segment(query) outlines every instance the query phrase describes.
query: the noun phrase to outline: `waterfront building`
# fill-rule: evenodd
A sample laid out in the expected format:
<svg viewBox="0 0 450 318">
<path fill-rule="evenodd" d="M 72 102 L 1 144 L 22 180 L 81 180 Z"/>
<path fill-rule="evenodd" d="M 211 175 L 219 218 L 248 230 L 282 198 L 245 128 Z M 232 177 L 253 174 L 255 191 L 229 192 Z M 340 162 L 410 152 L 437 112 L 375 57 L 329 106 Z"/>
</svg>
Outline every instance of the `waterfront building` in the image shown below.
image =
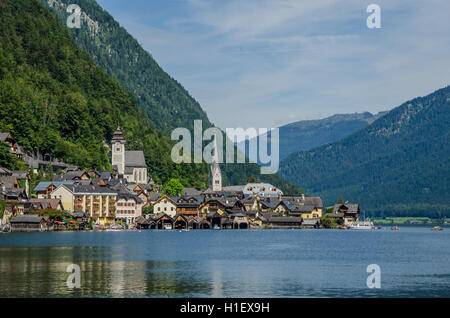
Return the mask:
<svg viewBox="0 0 450 318">
<path fill-rule="evenodd" d="M 177 205 L 176 201 L 172 198 L 166 195 L 164 195 L 155 201 L 154 205 L 153 213 L 156 214 L 164 213 L 171 217 L 175 216 L 177 212 Z"/>
<path fill-rule="evenodd" d="M 116 200 L 119 193 L 107 187 L 101 187 L 93 185 L 74 184 L 70 185 L 62 184 L 51 193 L 51 198 L 57 198 L 61 200 L 64 209 L 70 212 L 83 212 L 90 216 L 96 224 L 110 224 L 114 223 L 116 214 Z"/>
<path fill-rule="evenodd" d="M 360 208 L 359 204 L 346 202 L 346 203 L 341 204 L 339 203 L 334 205 L 333 210 L 333 212 L 329 213 L 326 214 L 326 216 L 332 217 L 336 219 L 337 223 L 340 224 L 347 225 L 352 223 L 358 221 L 360 212 Z"/>
<path fill-rule="evenodd" d="M 302 222 L 302 218 L 300 217 L 287 217 L 273 216 L 269 216 L 271 217 L 267 218 L 267 222 L 271 228 L 301 228 Z"/>
<path fill-rule="evenodd" d="M 161 213 L 154 216 L 153 219 L 156 224 L 156 229 L 160 229 L 169 230 L 173 229 L 174 220 L 172 217 L 165 213 Z"/>
<path fill-rule="evenodd" d="M 232 223 L 232 228 L 235 229 L 248 229 L 249 227 L 249 221 L 246 215 L 247 214 L 241 213 L 243 212 L 240 212 L 236 213 L 230 214 L 230 220 Z"/>
<path fill-rule="evenodd" d="M 143 203 L 141 199 L 137 196 L 133 194 L 120 193 L 117 195 L 116 208 L 116 220 L 120 220 L 124 223 L 130 225 L 135 224 L 137 218 L 142 215 L 142 209 Z"/>
<path fill-rule="evenodd" d="M 177 213 L 183 215 L 187 217 L 197 217 L 199 214 L 199 208 L 204 199 L 203 196 L 181 196 L 176 199 L 176 203 L 177 205 L 176 209 Z"/>
<path fill-rule="evenodd" d="M 10 221 L 10 230 L 13 232 L 27 232 L 44 231 L 48 229 L 48 219 L 37 215 L 19 215 L 14 217 Z"/>
</svg>

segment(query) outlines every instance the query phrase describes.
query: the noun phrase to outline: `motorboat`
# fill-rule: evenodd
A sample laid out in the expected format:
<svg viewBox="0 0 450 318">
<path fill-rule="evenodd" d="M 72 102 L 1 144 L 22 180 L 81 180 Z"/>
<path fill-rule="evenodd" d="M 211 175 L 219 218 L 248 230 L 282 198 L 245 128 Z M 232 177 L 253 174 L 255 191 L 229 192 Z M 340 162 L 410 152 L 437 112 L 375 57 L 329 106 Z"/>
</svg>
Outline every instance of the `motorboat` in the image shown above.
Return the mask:
<svg viewBox="0 0 450 318">
<path fill-rule="evenodd" d="M 371 230 L 375 229 L 373 222 L 369 221 L 357 221 L 348 224 L 348 229 L 357 230 Z"/>
</svg>

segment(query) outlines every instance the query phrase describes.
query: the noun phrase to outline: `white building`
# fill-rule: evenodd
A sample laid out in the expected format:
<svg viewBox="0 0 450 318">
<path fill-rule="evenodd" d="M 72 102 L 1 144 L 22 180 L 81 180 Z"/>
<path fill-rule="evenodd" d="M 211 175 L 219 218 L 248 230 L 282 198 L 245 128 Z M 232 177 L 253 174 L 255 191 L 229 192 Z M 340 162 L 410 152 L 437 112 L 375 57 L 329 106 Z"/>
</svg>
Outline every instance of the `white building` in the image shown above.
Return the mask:
<svg viewBox="0 0 450 318">
<path fill-rule="evenodd" d="M 274 186 L 268 183 L 250 183 L 243 186 L 243 192 L 244 196 L 258 196 L 262 198 L 263 197 L 278 197 L 284 193 L 281 190 Z"/>
<path fill-rule="evenodd" d="M 214 147 L 210 169 L 210 176 L 209 174 L 210 182 L 210 189 L 215 192 L 222 191 L 222 179 L 220 167 L 219 163 L 217 147 L 216 138 L 214 138 Z"/>
<path fill-rule="evenodd" d="M 124 178 L 129 182 L 141 184 L 147 184 L 147 167 L 143 151 L 126 151 L 125 148 L 126 141 L 119 127 L 115 132 L 112 141 L 112 149 L 111 164 L 118 174 Z"/>
<path fill-rule="evenodd" d="M 171 217 L 174 217 L 177 213 L 177 203 L 171 198 L 165 195 L 161 197 L 156 201 L 155 202 L 153 206 L 154 206 L 153 213 L 156 214 L 164 213 Z"/>
</svg>

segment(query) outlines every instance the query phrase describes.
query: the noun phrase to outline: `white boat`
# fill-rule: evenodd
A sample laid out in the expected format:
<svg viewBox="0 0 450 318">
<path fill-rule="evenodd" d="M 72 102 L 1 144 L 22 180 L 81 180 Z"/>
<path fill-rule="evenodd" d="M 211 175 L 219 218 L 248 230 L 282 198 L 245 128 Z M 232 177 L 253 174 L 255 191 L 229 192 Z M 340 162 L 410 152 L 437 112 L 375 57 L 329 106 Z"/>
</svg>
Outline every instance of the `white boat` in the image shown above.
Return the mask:
<svg viewBox="0 0 450 318">
<path fill-rule="evenodd" d="M 374 224 L 370 221 L 358 221 L 348 224 L 348 228 L 350 229 L 359 230 L 371 230 L 375 229 L 375 228 Z"/>
<path fill-rule="evenodd" d="M 164 229 L 167 230 L 172 230 L 172 224 L 166 224 L 168 223 L 164 224 Z"/>
</svg>

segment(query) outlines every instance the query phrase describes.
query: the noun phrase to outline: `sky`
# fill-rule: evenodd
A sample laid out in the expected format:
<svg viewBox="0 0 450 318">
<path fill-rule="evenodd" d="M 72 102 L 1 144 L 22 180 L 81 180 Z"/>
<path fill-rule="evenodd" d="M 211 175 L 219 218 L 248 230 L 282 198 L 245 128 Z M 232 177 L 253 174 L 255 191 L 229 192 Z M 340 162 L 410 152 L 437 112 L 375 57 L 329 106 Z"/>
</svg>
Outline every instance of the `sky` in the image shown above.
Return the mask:
<svg viewBox="0 0 450 318">
<path fill-rule="evenodd" d="M 426 95 L 450 84 L 450 0 L 374 0 L 370 1 L 350 0 L 97 0 L 155 59 L 163 69 L 185 87 L 206 112 L 210 121 L 222 129 L 241 127 L 270 128 L 301 120 L 318 119 L 338 113 L 370 112 L 374 113 L 391 109 L 413 98 Z M 381 28 L 369 29 L 365 23 L 369 15 L 365 10 L 373 2 L 381 7 Z"/>
</svg>

